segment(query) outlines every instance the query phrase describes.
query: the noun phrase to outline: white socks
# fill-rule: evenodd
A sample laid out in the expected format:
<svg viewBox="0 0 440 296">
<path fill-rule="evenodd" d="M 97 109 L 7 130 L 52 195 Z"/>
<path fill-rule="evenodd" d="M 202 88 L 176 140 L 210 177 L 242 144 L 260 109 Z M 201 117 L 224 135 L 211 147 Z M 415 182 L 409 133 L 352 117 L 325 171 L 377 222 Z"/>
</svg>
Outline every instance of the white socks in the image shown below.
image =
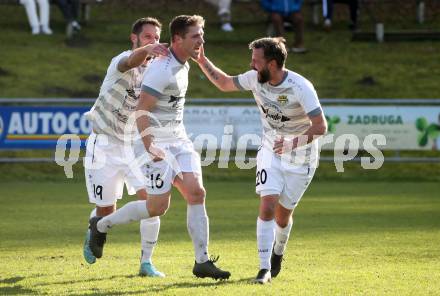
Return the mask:
<svg viewBox="0 0 440 296">
<path fill-rule="evenodd" d="M 199 204 L 195 205 L 187 205 L 187 226 L 189 234 L 193 242 L 195 254 L 195 259 L 197 263 L 203 263 L 209 260 L 208 253 L 209 229 L 209 222 L 204 204 Z"/>
<path fill-rule="evenodd" d="M 258 252 L 260 260 L 260 269 L 266 269 L 271 270 L 271 265 L 270 260 L 273 246 L 275 238 L 275 227 L 276 225 L 275 220 L 265 221 L 257 217 L 257 242 Z"/>
<path fill-rule="evenodd" d="M 141 220 L 140 225 L 141 243 L 142 251 L 141 262 L 148 262 L 152 263 L 151 257 L 152 257 L 154 247 L 156 246 L 158 238 L 160 226 L 160 218 L 157 216 L 150 218 Z"/>
<path fill-rule="evenodd" d="M 293 224 L 292 217 L 291 219 L 290 217 L 289 222 L 286 226 L 287 227 L 281 228 L 277 223 L 276 226 L 276 232 L 275 236 L 274 253 L 277 255 L 283 255 L 286 248 L 289 237 Z"/>
<path fill-rule="evenodd" d="M 143 219 L 149 218 L 150 216 L 147 209 L 147 200 L 139 200 L 137 201 L 130 202 L 125 205 L 111 214 L 102 218 L 102 219 L 98 221 L 97 226 L 99 232 L 105 233 L 114 225 L 126 224 L 135 221 L 139 221 Z"/>
</svg>

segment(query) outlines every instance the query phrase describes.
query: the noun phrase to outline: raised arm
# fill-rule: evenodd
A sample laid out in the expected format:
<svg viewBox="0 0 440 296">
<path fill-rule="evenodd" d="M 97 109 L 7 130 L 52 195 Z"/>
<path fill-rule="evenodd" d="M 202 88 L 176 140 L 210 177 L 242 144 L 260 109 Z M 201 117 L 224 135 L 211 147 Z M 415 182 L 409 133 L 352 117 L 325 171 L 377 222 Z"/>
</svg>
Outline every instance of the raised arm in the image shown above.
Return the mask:
<svg viewBox="0 0 440 296">
<path fill-rule="evenodd" d="M 118 70 L 121 72 L 125 72 L 131 69 L 139 66 L 143 64 L 148 56 L 168 55 L 169 51 L 167 47 L 167 44 L 163 43 L 156 43 L 154 44 L 149 44 L 138 48 L 133 51 L 130 56 L 121 59 L 118 64 Z"/>
<path fill-rule="evenodd" d="M 200 49 L 200 53 L 197 59 L 195 60 L 204 73 L 215 86 L 220 90 L 224 92 L 238 91 L 239 89 L 235 86 L 232 75 L 230 76 L 214 65 L 204 54 L 203 44 Z"/>
</svg>

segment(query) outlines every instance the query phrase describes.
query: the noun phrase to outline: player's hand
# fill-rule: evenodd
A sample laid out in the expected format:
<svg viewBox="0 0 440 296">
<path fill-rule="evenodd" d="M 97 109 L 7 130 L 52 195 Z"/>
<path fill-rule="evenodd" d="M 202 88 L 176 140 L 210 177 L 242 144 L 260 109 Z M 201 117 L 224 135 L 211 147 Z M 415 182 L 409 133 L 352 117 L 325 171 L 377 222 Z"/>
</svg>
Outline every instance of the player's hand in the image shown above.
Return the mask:
<svg viewBox="0 0 440 296">
<path fill-rule="evenodd" d="M 282 137 L 278 139 L 275 139 L 273 150 L 275 153 L 280 155 L 286 152 L 290 152 L 294 149 L 296 148 L 297 142 L 297 138 L 292 139 L 288 140 L 285 139 L 284 136 L 280 136 Z"/>
<path fill-rule="evenodd" d="M 145 46 L 145 48 L 147 51 L 149 56 L 167 56 L 169 53 L 168 44 L 166 43 L 157 43 L 153 44 L 150 44 Z"/>
<path fill-rule="evenodd" d="M 147 150 L 153 158 L 153 162 L 157 162 L 162 160 L 165 159 L 165 151 L 162 149 L 158 147 L 153 144 L 151 144 L 149 148 Z"/>
</svg>

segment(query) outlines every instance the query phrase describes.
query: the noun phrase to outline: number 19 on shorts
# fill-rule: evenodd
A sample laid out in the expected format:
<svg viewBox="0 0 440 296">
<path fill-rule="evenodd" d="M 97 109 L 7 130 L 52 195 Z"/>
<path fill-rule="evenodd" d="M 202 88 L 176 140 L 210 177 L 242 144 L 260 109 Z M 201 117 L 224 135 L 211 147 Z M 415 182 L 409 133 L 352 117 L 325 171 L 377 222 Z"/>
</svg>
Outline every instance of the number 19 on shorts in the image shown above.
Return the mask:
<svg viewBox="0 0 440 296">
<path fill-rule="evenodd" d="M 97 198 L 97 195 L 102 201 L 102 195 L 103 187 L 100 185 L 93 184 L 93 191 L 95 199 Z"/>
</svg>

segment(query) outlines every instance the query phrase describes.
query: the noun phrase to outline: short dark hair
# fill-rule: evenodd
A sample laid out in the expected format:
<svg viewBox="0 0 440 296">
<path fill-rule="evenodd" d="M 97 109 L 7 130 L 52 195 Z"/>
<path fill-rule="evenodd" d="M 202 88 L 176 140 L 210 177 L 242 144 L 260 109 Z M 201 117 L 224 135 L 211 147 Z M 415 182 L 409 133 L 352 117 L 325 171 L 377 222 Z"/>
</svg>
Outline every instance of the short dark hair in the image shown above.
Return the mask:
<svg viewBox="0 0 440 296">
<path fill-rule="evenodd" d="M 249 45 L 249 49 L 257 49 L 262 48 L 264 53 L 264 58 L 268 61 L 275 60 L 279 68 L 281 68 L 284 66 L 287 56 L 287 51 L 285 45 L 286 40 L 282 37 L 277 37 L 273 38 L 269 37 L 264 37 L 266 38 L 262 38 L 252 41 Z"/>
<path fill-rule="evenodd" d="M 198 15 L 179 15 L 174 18 L 170 23 L 170 28 L 171 40 L 173 40 L 175 35 L 178 35 L 183 38 L 188 31 L 188 27 L 198 25 L 204 27 L 204 25 L 205 21 L 203 17 Z"/>
<path fill-rule="evenodd" d="M 132 30 L 131 33 L 134 34 L 139 35 L 142 31 L 143 26 L 147 24 L 152 25 L 157 27 L 161 30 L 162 29 L 162 25 L 156 18 L 148 17 L 144 17 L 137 20 L 136 20 L 132 26 Z"/>
</svg>

